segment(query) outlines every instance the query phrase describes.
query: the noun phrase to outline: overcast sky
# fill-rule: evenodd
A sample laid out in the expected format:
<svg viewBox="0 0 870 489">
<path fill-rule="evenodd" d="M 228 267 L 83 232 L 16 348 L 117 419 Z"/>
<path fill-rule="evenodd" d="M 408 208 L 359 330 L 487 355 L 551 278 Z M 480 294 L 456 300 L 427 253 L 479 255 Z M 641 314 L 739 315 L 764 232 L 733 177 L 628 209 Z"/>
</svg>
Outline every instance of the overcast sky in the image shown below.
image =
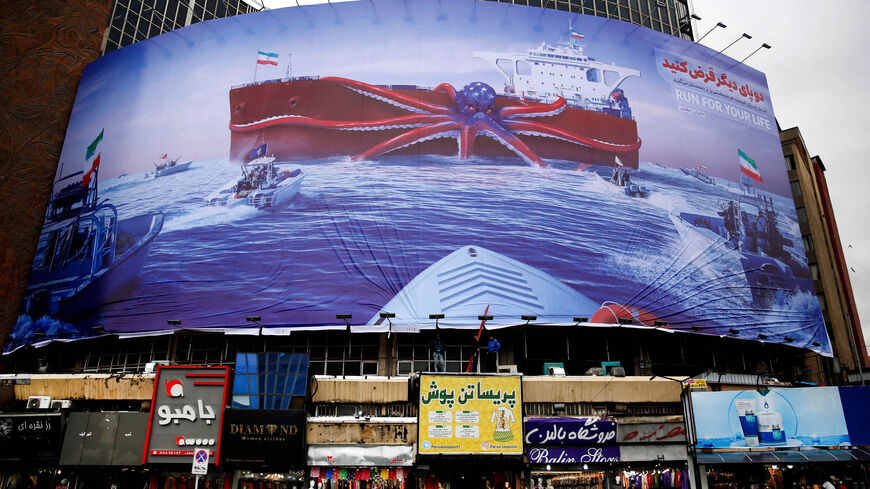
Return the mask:
<svg viewBox="0 0 870 489">
<path fill-rule="evenodd" d="M 765 42 L 773 46 L 770 50 L 763 49 L 747 60 L 747 64 L 767 74 L 775 114 L 782 128 L 799 127 L 810 154 L 820 156 L 826 167 L 826 176 L 842 241 L 865 337 L 870 339 L 870 231 L 867 227 L 870 201 L 870 166 L 863 159 L 870 149 L 868 95 L 862 91 L 870 72 L 870 62 L 864 50 L 870 41 L 867 19 L 870 14 L 870 3 L 865 0 L 840 0 L 836 2 L 820 2 L 816 0 L 692 0 L 695 11 L 703 19 L 697 23 L 698 38 L 720 21 L 727 25 L 725 29 L 717 28 L 701 43 L 719 51 L 745 32 L 754 37 L 750 40 L 743 39 L 725 52 L 739 61 Z"/>
</svg>

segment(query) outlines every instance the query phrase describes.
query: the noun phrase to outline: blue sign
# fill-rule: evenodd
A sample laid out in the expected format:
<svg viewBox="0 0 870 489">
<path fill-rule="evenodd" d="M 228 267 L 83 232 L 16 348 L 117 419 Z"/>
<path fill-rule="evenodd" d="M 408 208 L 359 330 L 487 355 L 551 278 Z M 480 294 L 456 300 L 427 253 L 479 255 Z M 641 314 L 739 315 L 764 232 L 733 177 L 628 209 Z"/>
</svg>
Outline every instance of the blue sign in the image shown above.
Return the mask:
<svg viewBox="0 0 870 489">
<path fill-rule="evenodd" d="M 714 392 L 693 392 L 691 400 L 698 448 L 722 448 L 781 447 L 785 448 L 846 446 L 854 444 L 850 437 L 839 390 L 835 387 L 816 387 L 812 388 L 778 388 L 774 389 Z M 861 416 L 866 417 L 866 404 L 853 406 L 849 412 L 861 411 Z M 849 418 L 861 423 L 854 415 Z"/>
<path fill-rule="evenodd" d="M 530 418 L 525 423 L 525 443 L 532 445 L 589 445 L 612 444 L 616 443 L 617 430 L 615 421 L 595 418 Z"/>
</svg>

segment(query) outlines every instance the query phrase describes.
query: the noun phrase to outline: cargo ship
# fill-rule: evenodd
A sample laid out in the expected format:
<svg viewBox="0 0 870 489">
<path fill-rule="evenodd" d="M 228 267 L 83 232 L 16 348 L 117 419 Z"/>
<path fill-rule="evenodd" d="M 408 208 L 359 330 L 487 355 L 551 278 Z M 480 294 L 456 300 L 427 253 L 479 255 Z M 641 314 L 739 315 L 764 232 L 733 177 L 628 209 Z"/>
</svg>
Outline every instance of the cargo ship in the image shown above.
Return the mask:
<svg viewBox="0 0 870 489">
<path fill-rule="evenodd" d="M 524 54 L 476 52 L 474 56 L 489 61 L 508 81 L 502 94 L 483 82 L 472 82 L 459 89 L 444 83 L 432 89 L 409 85 L 373 85 L 345 78 L 312 76 L 283 78 L 235 86 L 230 91 L 231 160 L 242 162 L 251 149 L 267 143 L 277 162 L 343 156 L 365 159 L 394 154 L 424 154 L 489 157 L 518 156 L 529 163 L 547 166 L 543 159 L 612 166 L 617 155 L 626 167 L 637 168 L 640 141 L 625 91 L 619 86 L 627 77 L 640 75 L 640 71 L 603 63 L 583 55 L 583 47 L 573 40 L 554 46 L 544 43 Z"/>
</svg>

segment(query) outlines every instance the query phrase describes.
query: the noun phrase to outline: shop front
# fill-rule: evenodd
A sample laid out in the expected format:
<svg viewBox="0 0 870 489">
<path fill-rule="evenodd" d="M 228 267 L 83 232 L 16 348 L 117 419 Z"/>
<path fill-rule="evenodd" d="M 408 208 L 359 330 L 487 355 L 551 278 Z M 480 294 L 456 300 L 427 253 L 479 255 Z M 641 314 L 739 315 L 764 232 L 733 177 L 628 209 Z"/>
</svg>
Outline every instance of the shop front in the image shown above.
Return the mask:
<svg viewBox="0 0 870 489">
<path fill-rule="evenodd" d="M 418 462 L 416 467 L 417 487 L 421 489 L 508 488 L 525 488 L 525 465 L 523 461 L 522 385 L 519 377 L 515 375 L 465 376 L 436 375 L 423 375 L 420 379 L 418 430 Z"/>
<path fill-rule="evenodd" d="M 301 489 L 307 486 L 305 472 L 305 429 L 306 415 L 303 410 L 226 409 L 222 442 L 223 469 L 232 473 L 231 489 Z"/>
<path fill-rule="evenodd" d="M 588 489 L 687 489 L 688 477 L 686 460 L 685 431 L 681 423 L 670 421 L 643 423 L 618 423 L 614 420 L 594 418 L 528 418 L 526 422 L 526 457 L 530 466 L 529 486 L 535 489 L 543 489 L 554 487 Z"/>
<path fill-rule="evenodd" d="M 821 488 L 828 481 L 837 489 L 866 489 L 868 482 L 868 465 L 870 461 L 870 422 L 866 412 L 870 401 L 870 387 L 817 387 L 812 388 L 780 388 L 724 392 L 692 393 L 693 453 L 699 468 L 698 475 L 702 488 L 709 489 L 806 489 Z"/>
<path fill-rule="evenodd" d="M 0 489 L 54 489 L 58 486 L 67 489 L 70 485 L 68 472 L 58 468 L 64 421 L 61 413 L 34 414 L 30 413 L 9 413 L 0 415 Z"/>
<path fill-rule="evenodd" d="M 309 466 L 310 487 L 321 489 L 404 489 L 414 487 L 411 468 L 414 464 L 414 454 L 415 450 L 413 445 L 348 445 L 330 444 L 328 445 L 309 445 L 307 449 L 307 462 Z"/>
<path fill-rule="evenodd" d="M 71 482 L 69 489 L 141 489 L 148 484 L 151 474 L 142 464 L 142 458 L 148 423 L 148 413 L 128 412 L 74 412 L 69 414 L 59 460 L 59 464 L 69 475 Z"/>
<path fill-rule="evenodd" d="M 149 489 L 231 489 L 232 473 L 224 471 L 221 462 L 221 438 L 229 381 L 229 367 L 161 366 L 157 369 L 154 391 L 142 459 L 142 463 L 150 472 Z M 193 455 L 198 448 L 208 452 L 206 474 L 198 476 L 192 475 Z"/>
</svg>

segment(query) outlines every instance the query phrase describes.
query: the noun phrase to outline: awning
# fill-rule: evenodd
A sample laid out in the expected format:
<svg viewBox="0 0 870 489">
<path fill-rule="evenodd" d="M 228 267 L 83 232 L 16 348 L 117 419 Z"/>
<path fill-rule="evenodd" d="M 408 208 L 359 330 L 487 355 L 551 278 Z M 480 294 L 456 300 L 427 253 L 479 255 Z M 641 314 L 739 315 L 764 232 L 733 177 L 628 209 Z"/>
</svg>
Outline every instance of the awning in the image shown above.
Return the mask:
<svg viewBox="0 0 870 489">
<path fill-rule="evenodd" d="M 370 445 L 366 446 L 348 445 L 309 445 L 307 452 L 307 463 L 311 466 L 350 466 L 362 467 L 395 466 L 414 466 L 414 445 Z"/>
<path fill-rule="evenodd" d="M 735 452 L 697 453 L 697 463 L 701 465 L 754 463 L 761 464 L 796 463 L 819 462 L 849 462 L 870 461 L 870 451 L 859 449 L 821 449 L 819 450 L 796 450 L 761 452 Z"/>
</svg>

